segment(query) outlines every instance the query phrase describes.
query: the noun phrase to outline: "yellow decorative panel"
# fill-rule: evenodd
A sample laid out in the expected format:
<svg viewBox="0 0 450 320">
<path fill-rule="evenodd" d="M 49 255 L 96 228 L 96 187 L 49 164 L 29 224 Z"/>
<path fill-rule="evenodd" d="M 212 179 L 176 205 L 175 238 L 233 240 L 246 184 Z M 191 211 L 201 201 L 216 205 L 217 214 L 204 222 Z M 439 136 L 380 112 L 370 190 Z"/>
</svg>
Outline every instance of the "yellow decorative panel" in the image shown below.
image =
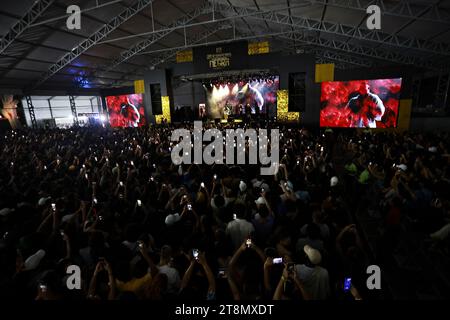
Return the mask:
<svg viewBox="0 0 450 320">
<path fill-rule="evenodd" d="M 181 51 L 177 52 L 176 57 L 176 62 L 179 63 L 188 62 L 192 62 L 193 60 L 193 51 L 191 50 L 183 50 L 185 51 Z"/>
<path fill-rule="evenodd" d="M 299 122 L 300 118 L 300 113 L 298 112 L 289 112 L 288 109 L 288 90 L 278 90 L 277 93 L 277 121 L 280 122 Z"/>
<path fill-rule="evenodd" d="M 318 83 L 328 81 L 334 81 L 334 71 L 335 65 L 333 64 L 316 64 L 315 67 L 315 82 Z"/>
<path fill-rule="evenodd" d="M 169 96 L 163 96 L 161 97 L 162 105 L 162 114 L 160 115 L 155 115 L 155 120 L 157 124 L 161 124 L 164 118 L 168 124 L 169 123 L 171 122 L 170 101 Z"/>
<path fill-rule="evenodd" d="M 412 103 L 412 99 L 401 99 L 399 103 L 399 110 L 397 127 L 400 131 L 404 130 L 408 130 L 410 126 L 411 112 Z"/>
<path fill-rule="evenodd" d="M 135 80 L 134 82 L 135 94 L 144 94 L 145 92 L 145 87 L 144 80 Z"/>
<path fill-rule="evenodd" d="M 263 41 L 265 42 L 261 42 L 249 43 L 248 46 L 248 55 L 253 55 L 269 53 L 270 49 L 269 42 L 267 41 Z"/>
<path fill-rule="evenodd" d="M 277 93 L 277 115 L 278 117 L 280 113 L 287 113 L 288 111 L 288 90 L 278 90 Z"/>
<path fill-rule="evenodd" d="M 155 120 L 156 124 L 160 124 L 162 123 L 163 115 L 155 115 Z"/>
</svg>

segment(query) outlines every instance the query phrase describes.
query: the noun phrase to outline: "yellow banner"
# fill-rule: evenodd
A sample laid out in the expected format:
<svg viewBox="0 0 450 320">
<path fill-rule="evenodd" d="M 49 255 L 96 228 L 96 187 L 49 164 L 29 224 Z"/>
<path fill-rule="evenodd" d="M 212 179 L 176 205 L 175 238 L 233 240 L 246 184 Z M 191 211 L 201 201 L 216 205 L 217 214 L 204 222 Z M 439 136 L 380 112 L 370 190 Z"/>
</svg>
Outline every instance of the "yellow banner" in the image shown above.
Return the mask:
<svg viewBox="0 0 450 320">
<path fill-rule="evenodd" d="M 410 126 L 411 113 L 412 103 L 412 99 L 401 99 L 399 103 L 399 110 L 397 127 L 399 131 L 401 131 L 408 130 Z"/>
<path fill-rule="evenodd" d="M 315 82 L 317 83 L 329 81 L 334 81 L 334 71 L 335 65 L 333 64 L 316 64 L 315 69 Z"/>
<path fill-rule="evenodd" d="M 262 42 L 250 43 L 248 45 L 248 55 L 254 55 L 261 54 L 265 54 L 270 52 L 269 42 L 267 41 Z"/>
<path fill-rule="evenodd" d="M 177 52 L 176 57 L 176 62 L 179 63 L 188 62 L 192 62 L 193 60 L 193 51 L 191 50 L 183 50 L 185 51 L 181 51 Z"/>
<path fill-rule="evenodd" d="M 135 80 L 134 82 L 135 94 L 144 94 L 145 92 L 145 87 L 144 80 Z"/>
<path fill-rule="evenodd" d="M 160 115 L 155 115 L 155 120 L 157 124 L 161 124 L 163 121 L 163 120 L 169 123 L 171 122 L 170 103 L 170 101 L 169 96 L 163 96 L 161 97 L 162 105 L 162 114 Z"/>
</svg>

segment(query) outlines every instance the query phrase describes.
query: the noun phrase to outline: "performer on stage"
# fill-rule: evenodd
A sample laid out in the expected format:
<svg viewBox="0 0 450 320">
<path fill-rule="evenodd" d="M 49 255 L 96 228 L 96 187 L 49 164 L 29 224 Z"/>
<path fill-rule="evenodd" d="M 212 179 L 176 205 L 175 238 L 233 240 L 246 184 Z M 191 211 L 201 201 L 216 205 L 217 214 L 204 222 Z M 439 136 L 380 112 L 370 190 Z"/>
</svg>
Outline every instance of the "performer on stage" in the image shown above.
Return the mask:
<svg viewBox="0 0 450 320">
<path fill-rule="evenodd" d="M 225 119 L 227 119 L 229 115 L 233 114 L 232 113 L 232 106 L 229 102 L 228 99 L 225 104 L 224 113 Z"/>
<path fill-rule="evenodd" d="M 349 115 L 351 118 L 351 127 L 364 128 L 377 128 L 376 121 L 381 121 L 386 109 L 382 101 L 379 96 L 371 92 L 368 83 L 362 83 L 357 95 L 349 99 L 347 106 L 349 110 Z"/>
<path fill-rule="evenodd" d="M 21 125 L 18 117 L 17 108 L 17 104 L 20 102 L 11 95 L 4 95 L 6 96 L 2 96 L 2 109 L 0 110 L 0 114 L 9 121 L 12 129 L 17 129 L 21 127 Z"/>
</svg>

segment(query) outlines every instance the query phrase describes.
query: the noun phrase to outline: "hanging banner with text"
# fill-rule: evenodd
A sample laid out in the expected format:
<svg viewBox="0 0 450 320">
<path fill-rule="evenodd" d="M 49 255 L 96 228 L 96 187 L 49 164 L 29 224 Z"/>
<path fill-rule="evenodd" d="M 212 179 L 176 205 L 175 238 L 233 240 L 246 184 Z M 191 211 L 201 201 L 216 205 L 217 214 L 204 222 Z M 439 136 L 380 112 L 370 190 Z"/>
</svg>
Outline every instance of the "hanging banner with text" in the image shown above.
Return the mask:
<svg viewBox="0 0 450 320">
<path fill-rule="evenodd" d="M 193 52 L 195 57 L 194 64 L 195 73 L 203 73 L 226 70 L 238 70 L 247 68 L 248 64 L 248 46 L 247 41 L 241 41 L 215 46 L 195 47 Z"/>
<path fill-rule="evenodd" d="M 269 53 L 270 49 L 268 40 L 263 42 L 260 42 L 248 43 L 248 55 L 253 55 L 264 54 Z"/>
<path fill-rule="evenodd" d="M 176 61 L 177 63 L 192 62 L 193 60 L 193 51 L 191 50 L 183 50 L 185 51 L 181 51 L 177 52 L 176 57 Z"/>
</svg>

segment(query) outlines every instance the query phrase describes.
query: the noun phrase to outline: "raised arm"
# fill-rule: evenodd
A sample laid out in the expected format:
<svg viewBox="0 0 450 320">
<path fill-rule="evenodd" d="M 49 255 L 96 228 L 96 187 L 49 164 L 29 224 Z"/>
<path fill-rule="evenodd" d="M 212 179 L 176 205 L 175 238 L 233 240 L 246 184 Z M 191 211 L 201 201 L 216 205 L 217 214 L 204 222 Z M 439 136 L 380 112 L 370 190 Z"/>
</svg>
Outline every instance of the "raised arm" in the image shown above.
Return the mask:
<svg viewBox="0 0 450 320">
<path fill-rule="evenodd" d="M 273 264 L 273 260 L 271 257 L 267 257 L 265 262 L 264 265 L 264 287 L 266 291 L 267 292 L 271 292 L 272 289 L 270 281 L 270 272 Z"/>
<path fill-rule="evenodd" d="M 102 261 L 99 261 L 97 264 L 94 272 L 91 279 L 88 291 L 88 299 L 94 299 L 99 297 L 96 297 L 97 278 L 99 272 L 103 270 L 103 265 Z"/>
<path fill-rule="evenodd" d="M 216 288 L 216 283 L 214 275 L 207 262 L 204 251 L 203 252 L 199 254 L 199 257 L 198 261 L 203 268 L 207 278 L 209 287 L 208 288 L 208 295 L 212 295 L 213 293 L 215 296 Z"/>
<path fill-rule="evenodd" d="M 169 189 L 169 193 L 171 196 L 169 200 L 168 201 L 165 206 L 165 210 L 174 209 L 174 202 L 175 198 L 179 195 L 180 191 L 179 190 L 173 194 L 172 189 Z"/>
<path fill-rule="evenodd" d="M 285 267 L 281 276 L 278 284 L 273 297 L 273 300 L 281 300 L 282 296 L 284 292 L 284 285 L 285 283 L 288 279 L 289 275 L 287 269 L 287 267 Z"/>
<path fill-rule="evenodd" d="M 159 271 L 157 267 L 149 255 L 147 247 L 143 241 L 139 241 L 138 244 L 140 253 L 141 253 L 145 261 L 146 261 L 150 268 L 150 272 L 153 278 L 155 276 Z"/>
<path fill-rule="evenodd" d="M 229 263 L 229 274 L 232 275 L 232 274 L 235 270 L 235 267 L 237 262 L 239 258 L 246 248 L 246 243 L 244 242 L 235 252 L 231 259 Z"/>
<path fill-rule="evenodd" d="M 71 255 L 71 249 L 70 240 L 66 233 L 64 231 L 60 231 L 63 233 L 61 234 L 65 243 L 66 250 L 66 254 L 65 259 L 70 259 Z"/>
<path fill-rule="evenodd" d="M 37 230 L 37 232 L 40 232 L 45 226 L 48 222 L 53 216 L 53 212 L 52 214 L 51 212 L 46 215 L 48 216 L 46 216 L 38 227 Z"/>
<path fill-rule="evenodd" d="M 112 269 L 109 263 L 110 262 L 104 261 L 103 264 L 104 268 L 108 274 L 109 288 L 108 296 L 108 300 L 114 300 L 116 296 L 116 285 L 115 278 L 113 274 Z"/>
<path fill-rule="evenodd" d="M 309 293 L 305 290 L 303 282 L 302 282 L 298 276 L 297 272 L 294 270 L 288 274 L 293 279 L 296 286 L 299 290 L 304 300 L 310 300 L 312 299 Z"/>
<path fill-rule="evenodd" d="M 265 201 L 265 206 L 267 207 L 269 214 L 273 216 L 274 213 L 272 209 L 266 196 L 266 191 L 262 191 L 261 194 L 262 198 L 263 197 Z"/>
<path fill-rule="evenodd" d="M 246 244 L 244 242 L 236 251 L 231 259 L 229 263 L 228 272 L 228 281 L 233 297 L 234 300 L 240 300 L 240 292 L 235 281 L 236 264 L 239 258 L 246 248 Z"/>
<path fill-rule="evenodd" d="M 188 285 L 192 276 L 195 266 L 195 259 L 193 259 L 191 258 L 190 264 L 188 268 L 184 274 L 180 287 L 180 291 L 186 288 Z"/>
</svg>

